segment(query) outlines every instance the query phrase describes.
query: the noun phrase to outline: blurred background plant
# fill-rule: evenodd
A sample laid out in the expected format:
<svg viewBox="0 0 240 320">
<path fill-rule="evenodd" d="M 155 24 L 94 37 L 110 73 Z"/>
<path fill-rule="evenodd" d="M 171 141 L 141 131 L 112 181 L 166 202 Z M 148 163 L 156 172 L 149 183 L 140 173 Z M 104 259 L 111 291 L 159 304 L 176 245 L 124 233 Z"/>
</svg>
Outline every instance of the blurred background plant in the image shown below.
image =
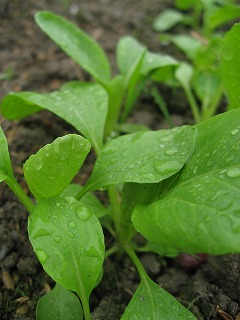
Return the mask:
<svg viewBox="0 0 240 320">
<path fill-rule="evenodd" d="M 195 122 L 198 123 L 211 117 L 216 113 L 222 99 L 224 92 L 224 88 L 220 65 L 221 54 L 224 31 L 228 28 L 227 24 L 240 19 L 240 6 L 237 1 L 229 0 L 196 0 L 192 1 L 186 0 L 175 0 L 175 9 L 168 9 L 158 15 L 153 24 L 154 30 L 161 33 L 160 38 L 161 42 L 166 45 L 173 43 L 184 55 L 184 61 L 180 63 L 171 82 L 166 83 L 172 87 L 181 87 L 184 91 L 192 111 Z M 174 34 L 175 30 L 180 30 L 180 33 Z"/>
</svg>

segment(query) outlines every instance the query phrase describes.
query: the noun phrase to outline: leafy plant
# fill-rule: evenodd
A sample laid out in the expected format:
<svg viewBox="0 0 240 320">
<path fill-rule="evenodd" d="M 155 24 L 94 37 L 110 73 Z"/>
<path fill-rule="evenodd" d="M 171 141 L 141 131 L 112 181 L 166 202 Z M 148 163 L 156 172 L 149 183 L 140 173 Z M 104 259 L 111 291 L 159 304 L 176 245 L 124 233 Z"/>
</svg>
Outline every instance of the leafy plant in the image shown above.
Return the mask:
<svg viewBox="0 0 240 320">
<path fill-rule="evenodd" d="M 161 32 L 165 32 L 178 24 L 178 28 L 185 31 L 179 34 L 161 34 L 160 39 L 164 42 L 170 41 L 176 45 L 185 55 L 185 61 L 181 63 L 175 74 L 175 84 L 172 81 L 171 85 L 176 85 L 181 86 L 185 93 L 193 114 L 196 123 L 209 118 L 216 113 L 218 107 L 224 92 L 224 76 L 226 75 L 221 73 L 220 62 L 221 59 L 220 54 L 223 43 L 223 33 L 222 28 L 227 22 L 240 18 L 240 6 L 236 4 L 236 1 L 229 0 L 219 1 L 214 0 L 208 1 L 203 0 L 199 1 L 189 1 L 175 0 L 176 9 L 167 10 L 160 14 L 154 22 L 154 30 Z M 180 28 L 182 24 L 185 28 Z"/>
<path fill-rule="evenodd" d="M 106 142 L 106 130 L 117 124 L 120 100 L 125 92 L 127 102 L 124 111 L 127 116 L 135 92 L 136 84 L 144 80 L 145 71 L 153 70 L 160 65 L 160 58 L 144 51 L 140 56 L 132 51 L 126 57 L 124 46 L 128 42 L 139 50 L 139 44 L 131 39 L 125 40 L 118 47 L 119 66 L 122 74 L 111 79 L 105 56 L 96 43 L 78 29 L 61 18 L 49 13 L 38 13 L 37 20 L 42 28 L 70 55 L 81 63 L 94 77 L 98 83 L 83 83 L 76 81 L 65 84 L 60 90 L 47 94 L 24 92 L 7 95 L 2 101 L 1 113 L 9 119 L 19 119 L 45 108 L 53 112 L 74 126 L 83 136 L 71 134 L 58 138 L 30 157 L 23 166 L 25 179 L 36 201 L 35 205 L 23 191 L 14 177 L 5 135 L 0 128 L 0 182 L 4 181 L 20 199 L 30 214 L 28 222 L 29 239 L 38 258 L 44 269 L 57 283 L 53 291 L 40 299 L 37 308 L 37 319 L 91 319 L 89 304 L 90 294 L 101 279 L 104 258 L 112 254 L 128 254 L 139 273 L 141 282 L 121 319 L 196 319 L 192 313 L 150 279 L 138 257 L 138 252 L 147 251 L 173 255 L 179 252 L 217 254 L 240 252 L 240 192 L 240 127 L 239 123 L 240 109 L 231 110 L 194 126 L 186 126 L 157 131 L 146 130 L 120 136 Z M 92 146 L 97 156 L 92 173 L 84 187 L 70 183 L 81 167 Z M 105 208 L 93 194 L 94 190 L 107 190 L 110 205 Z M 115 245 L 105 250 L 102 226 L 115 238 Z M 239 28 L 238 24 L 225 38 L 226 49 L 234 41 Z M 142 248 L 134 237 L 138 231 L 148 240 Z M 236 86 L 230 86 L 228 92 L 233 102 L 237 94 Z M 222 59 L 223 72 L 231 60 Z M 231 62 L 235 63 L 236 54 L 233 50 Z M 146 55 L 154 59 L 144 63 Z"/>
</svg>

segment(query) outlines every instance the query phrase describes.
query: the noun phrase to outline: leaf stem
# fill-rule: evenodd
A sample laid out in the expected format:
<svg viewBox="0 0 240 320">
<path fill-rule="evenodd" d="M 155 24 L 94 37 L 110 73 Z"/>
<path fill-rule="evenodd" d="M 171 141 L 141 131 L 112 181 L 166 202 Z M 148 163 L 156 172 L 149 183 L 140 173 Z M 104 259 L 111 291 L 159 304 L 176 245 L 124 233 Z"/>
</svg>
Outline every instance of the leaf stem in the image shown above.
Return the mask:
<svg viewBox="0 0 240 320">
<path fill-rule="evenodd" d="M 121 214 L 120 201 L 118 197 L 118 194 L 114 185 L 108 187 L 108 194 L 110 202 L 111 203 L 113 216 L 112 217 L 114 224 L 115 229 L 116 231 L 117 236 L 118 234 L 120 229 L 121 223 Z"/>
<path fill-rule="evenodd" d="M 5 181 L 5 182 L 11 189 L 19 199 L 28 211 L 30 214 L 34 206 L 33 202 L 30 199 L 23 190 L 17 181 L 14 177 L 10 178 L 7 178 Z"/>
<path fill-rule="evenodd" d="M 137 270 L 142 280 L 145 280 L 147 276 L 146 272 L 142 264 L 134 251 L 130 245 L 128 244 L 129 245 L 125 245 L 124 248 L 125 251 L 128 255 L 136 267 Z"/>
<path fill-rule="evenodd" d="M 119 246 L 115 245 L 110 248 L 111 249 L 106 250 L 105 255 L 105 259 L 111 255 L 118 251 L 118 247 Z"/>
<path fill-rule="evenodd" d="M 194 119 L 196 123 L 200 123 L 201 121 L 201 117 L 198 106 L 196 102 L 195 98 L 191 90 L 187 88 L 184 85 L 183 88 L 184 90 L 190 105 Z"/>
</svg>

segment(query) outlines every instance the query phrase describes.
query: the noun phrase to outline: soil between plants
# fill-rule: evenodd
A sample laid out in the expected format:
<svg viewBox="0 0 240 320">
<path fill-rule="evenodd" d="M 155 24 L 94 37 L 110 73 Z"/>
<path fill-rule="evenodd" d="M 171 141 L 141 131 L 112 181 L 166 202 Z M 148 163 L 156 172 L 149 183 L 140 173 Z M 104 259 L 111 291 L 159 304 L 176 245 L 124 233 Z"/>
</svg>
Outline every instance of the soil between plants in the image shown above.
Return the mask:
<svg viewBox="0 0 240 320">
<path fill-rule="evenodd" d="M 100 43 L 106 51 L 115 73 L 116 67 L 114 56 L 115 47 L 119 38 L 125 35 L 132 35 L 156 52 L 166 52 L 166 48 L 160 45 L 157 34 L 153 32 L 151 25 L 153 18 L 163 10 L 172 6 L 174 1 L 142 0 L 102 0 L 74 1 L 44 0 L 40 1 L 28 0 L 23 1 L 11 0 L 0 2 L 0 55 L 1 75 L 0 99 L 10 91 L 31 90 L 41 92 L 47 92 L 58 88 L 63 82 L 71 80 L 89 80 L 88 76 L 82 71 L 37 28 L 33 20 L 34 13 L 41 10 L 50 10 L 63 15 L 79 25 Z M 3 182 L 0 186 L 0 266 L 1 270 L 0 291 L 0 320 L 21 319 L 29 320 L 36 319 L 35 312 L 37 300 L 54 286 L 54 282 L 44 273 L 34 254 L 27 235 L 27 211 Z M 139 255 L 150 277 L 172 294 L 195 314 L 198 319 L 224 319 L 216 310 L 217 306 L 234 319 L 240 311 L 240 255 L 228 255 L 220 257 L 210 257 L 201 265 L 193 269 L 182 268 L 177 259 L 162 258 L 151 253 Z M 28 192 L 27 186 L 23 178 L 22 165 L 28 157 L 44 145 L 69 132 L 75 132 L 72 127 L 50 113 L 45 111 L 20 121 L 9 122 L 1 118 L 0 123 L 7 136 L 15 175 L 23 188 Z M 92 317 L 96 320 L 119 320 L 139 283 L 139 277 L 130 260 L 126 256 L 118 263 L 113 255 L 105 261 L 103 281 L 94 291 L 91 296 Z M 155 129 L 166 128 L 166 123 L 162 115 L 149 96 L 143 95 L 130 119 L 132 121 L 146 124 Z M 179 92 L 171 93 L 164 87 L 163 94 L 169 106 L 175 126 L 191 122 L 186 102 Z M 90 156 L 75 181 L 83 184 L 92 169 L 92 160 Z M 114 240 L 106 236 L 106 247 L 110 247 Z"/>
</svg>

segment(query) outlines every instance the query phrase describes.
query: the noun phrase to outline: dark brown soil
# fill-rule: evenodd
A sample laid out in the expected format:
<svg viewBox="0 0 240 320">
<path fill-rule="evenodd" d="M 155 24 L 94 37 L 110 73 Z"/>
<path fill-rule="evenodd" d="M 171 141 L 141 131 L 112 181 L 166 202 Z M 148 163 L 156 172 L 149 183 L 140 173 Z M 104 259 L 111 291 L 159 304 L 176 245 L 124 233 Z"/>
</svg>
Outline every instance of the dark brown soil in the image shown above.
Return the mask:
<svg viewBox="0 0 240 320">
<path fill-rule="evenodd" d="M 164 50 L 159 43 L 157 34 L 152 31 L 151 24 L 154 17 L 165 8 L 172 6 L 174 1 L 144 0 L 105 0 L 71 1 L 57 0 L 47 1 L 27 0 L 23 1 L 13 0 L 0 0 L 0 80 L 0 99 L 10 91 L 33 90 L 44 92 L 58 88 L 63 82 L 74 79 L 87 79 L 87 76 L 36 27 L 32 17 L 38 10 L 50 10 L 61 14 L 75 22 L 97 39 L 106 51 L 116 73 L 114 56 L 115 45 L 120 37 L 129 34 L 133 35 L 154 51 Z M 54 285 L 53 281 L 44 273 L 34 254 L 27 236 L 27 212 L 4 183 L 0 184 L 0 266 L 1 270 L 0 291 L 0 319 L 6 320 L 21 319 L 30 320 L 35 319 L 36 301 Z M 158 283 L 176 297 L 195 314 L 198 319 L 234 319 L 240 311 L 240 255 L 229 255 L 221 257 L 210 257 L 201 265 L 191 270 L 182 268 L 176 259 L 164 259 L 152 254 L 142 254 L 141 259 L 151 277 Z M 11 123 L 1 118 L 0 123 L 7 136 L 15 174 L 23 188 L 28 192 L 26 184 L 23 179 L 22 164 L 29 156 L 47 143 L 68 132 L 74 132 L 73 128 L 47 111 L 20 121 Z M 139 276 L 126 256 L 119 264 L 115 261 L 113 256 L 105 261 L 103 281 L 94 291 L 91 297 L 92 318 L 96 320 L 115 320 L 119 319 L 139 283 Z M 153 129 L 166 127 L 163 117 L 149 97 L 145 96 L 139 101 L 137 109 L 132 116 L 132 120 L 150 125 Z M 189 115 L 183 98 L 178 96 L 178 92 L 170 96 L 168 91 L 163 91 L 172 112 L 174 122 L 179 125 L 189 122 Z M 77 178 L 83 181 L 91 169 L 87 162 L 83 175 Z M 226 311 L 225 318 L 220 310 Z M 181 105 L 174 103 L 181 100 Z"/>
</svg>

